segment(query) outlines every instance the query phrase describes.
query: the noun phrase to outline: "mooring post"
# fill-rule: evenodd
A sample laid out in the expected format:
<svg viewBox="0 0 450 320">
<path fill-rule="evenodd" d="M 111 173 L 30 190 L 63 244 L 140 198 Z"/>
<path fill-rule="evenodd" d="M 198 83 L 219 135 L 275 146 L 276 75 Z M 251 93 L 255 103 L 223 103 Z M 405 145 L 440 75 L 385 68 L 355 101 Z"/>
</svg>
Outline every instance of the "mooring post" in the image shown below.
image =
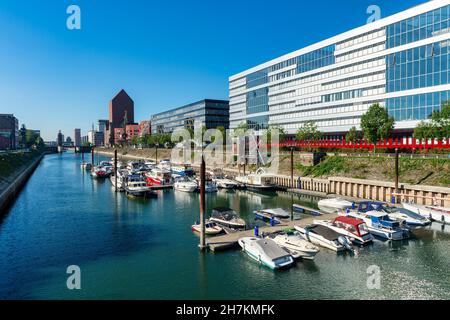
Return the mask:
<svg viewBox="0 0 450 320">
<path fill-rule="evenodd" d="M 291 189 L 294 189 L 294 150 L 292 146 L 291 148 L 291 178 Z"/>
<path fill-rule="evenodd" d="M 118 180 L 117 182 L 117 174 L 118 172 L 117 168 L 118 164 L 117 157 L 117 150 L 115 150 L 114 153 L 114 171 L 115 187 L 115 192 L 119 191 L 118 190 L 117 185 Z"/>
<path fill-rule="evenodd" d="M 395 189 L 396 195 L 393 199 L 395 200 L 395 203 L 398 203 L 398 197 L 397 199 L 400 190 L 399 189 L 399 151 L 397 147 L 395 150 Z"/>
<path fill-rule="evenodd" d="M 94 165 L 94 147 L 92 147 L 91 152 L 91 163 L 93 167 Z"/>
<path fill-rule="evenodd" d="M 199 247 L 202 252 L 206 249 L 205 238 L 205 203 L 206 205 L 205 198 L 205 183 L 206 167 L 204 159 L 204 156 L 202 155 L 201 165 L 200 172 L 200 224 L 201 228 L 200 239 L 200 243 Z"/>
<path fill-rule="evenodd" d="M 156 153 L 155 156 L 156 160 L 155 161 L 157 165 L 158 161 L 158 145 L 155 145 L 156 149 Z"/>
</svg>

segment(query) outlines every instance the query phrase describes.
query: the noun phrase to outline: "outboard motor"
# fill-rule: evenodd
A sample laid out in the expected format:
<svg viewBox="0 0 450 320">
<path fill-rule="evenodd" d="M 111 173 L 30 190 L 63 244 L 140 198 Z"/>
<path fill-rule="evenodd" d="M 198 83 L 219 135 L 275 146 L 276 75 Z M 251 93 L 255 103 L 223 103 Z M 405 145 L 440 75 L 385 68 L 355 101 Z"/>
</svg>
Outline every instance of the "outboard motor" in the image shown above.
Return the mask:
<svg viewBox="0 0 450 320">
<path fill-rule="evenodd" d="M 341 236 L 338 239 L 339 243 L 342 245 L 348 250 L 352 252 L 354 252 L 353 248 L 350 242 L 347 237 Z"/>
</svg>

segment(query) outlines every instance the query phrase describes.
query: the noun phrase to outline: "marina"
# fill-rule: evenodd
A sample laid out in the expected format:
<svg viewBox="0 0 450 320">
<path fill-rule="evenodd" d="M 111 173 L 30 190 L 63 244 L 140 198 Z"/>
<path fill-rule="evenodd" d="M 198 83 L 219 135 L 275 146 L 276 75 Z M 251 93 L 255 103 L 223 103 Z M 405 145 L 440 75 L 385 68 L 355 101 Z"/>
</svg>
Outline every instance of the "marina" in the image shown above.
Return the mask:
<svg viewBox="0 0 450 320">
<path fill-rule="evenodd" d="M 313 260 L 300 259 L 286 269 L 275 271 L 259 264 L 241 250 L 238 244 L 239 239 L 255 237 L 255 226 L 259 235 L 266 235 L 313 224 L 315 220 L 334 220 L 338 214 L 323 214 L 316 216 L 291 211 L 294 204 L 320 212 L 317 206 L 318 198 L 282 192 L 263 192 L 224 189 L 206 195 L 206 217 L 209 218 L 214 208 L 231 208 L 246 222 L 247 230 L 206 238 L 211 253 L 201 253 L 198 248 L 199 239 L 192 227 L 199 216 L 199 194 L 169 190 L 156 191 L 157 197 L 149 199 L 129 198 L 123 193 L 115 192 L 109 179 L 94 179 L 81 167 L 82 161 L 79 155 L 68 152 L 60 155 L 46 155 L 0 225 L 0 297 L 27 299 L 122 299 L 222 299 L 360 299 L 448 299 L 450 290 L 448 271 L 450 267 L 450 226 L 434 222 L 426 226 L 412 230 L 409 239 L 397 241 L 376 241 L 363 247 L 355 247 L 356 255 L 349 252 L 337 253 L 322 247 Z M 294 214 L 294 221 L 288 219 L 273 227 L 255 218 L 255 210 L 281 208 Z M 76 292 L 65 289 L 67 266 L 79 265 L 82 271 L 83 290 Z M 377 264 L 382 270 L 382 287 L 378 290 L 367 289 L 367 268 Z"/>
</svg>

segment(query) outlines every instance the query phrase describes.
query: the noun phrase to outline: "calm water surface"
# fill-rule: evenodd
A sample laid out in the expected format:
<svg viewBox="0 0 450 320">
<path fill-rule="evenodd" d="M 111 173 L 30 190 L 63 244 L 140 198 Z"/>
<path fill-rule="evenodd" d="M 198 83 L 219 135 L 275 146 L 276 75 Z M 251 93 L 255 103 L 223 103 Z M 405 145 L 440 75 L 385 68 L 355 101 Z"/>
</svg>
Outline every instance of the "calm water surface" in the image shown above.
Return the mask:
<svg viewBox="0 0 450 320">
<path fill-rule="evenodd" d="M 259 266 L 238 250 L 215 254 L 201 254 L 197 248 L 198 237 L 190 231 L 190 226 L 198 217 L 199 195 L 169 191 L 160 191 L 157 198 L 145 201 L 127 199 L 123 194 L 115 194 L 109 181 L 94 181 L 80 169 L 81 157 L 70 153 L 60 155 L 49 155 L 42 162 L 0 225 L 0 298 L 9 299 L 321 299 L 450 299 L 450 227 L 435 224 L 425 229 L 415 230 L 413 240 L 392 244 L 378 241 L 373 245 L 359 250 L 358 256 L 338 255 L 322 249 L 315 261 L 298 262 L 295 267 L 285 271 L 275 272 Z M 239 212 L 249 223 L 254 224 L 252 210 L 264 207 L 282 207 L 289 210 L 292 196 L 284 193 L 262 194 L 247 192 L 221 192 L 216 195 L 207 195 L 207 210 L 217 206 L 229 206 Z M 82 291 L 69 291 L 66 286 L 66 270 L 69 265 L 79 265 L 82 273 Z M 367 268 L 375 264 L 381 268 L 381 290 L 367 289 Z M 294 202 L 314 206 L 317 199 L 294 196 Z"/>
</svg>

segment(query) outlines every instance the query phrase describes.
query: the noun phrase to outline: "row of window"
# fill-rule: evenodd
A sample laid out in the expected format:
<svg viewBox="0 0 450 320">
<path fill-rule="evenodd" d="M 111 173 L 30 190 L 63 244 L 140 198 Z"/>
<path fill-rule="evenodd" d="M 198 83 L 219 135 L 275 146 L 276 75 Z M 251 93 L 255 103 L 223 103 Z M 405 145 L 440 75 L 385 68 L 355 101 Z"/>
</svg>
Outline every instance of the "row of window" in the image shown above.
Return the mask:
<svg viewBox="0 0 450 320">
<path fill-rule="evenodd" d="M 274 95 L 269 97 L 269 102 L 271 102 L 288 99 L 289 98 L 296 97 L 297 95 L 295 90 L 287 92 L 285 92 L 280 94 Z"/>
<path fill-rule="evenodd" d="M 376 72 L 378 73 L 373 73 L 361 76 L 353 77 L 345 79 L 324 84 L 323 85 L 321 90 L 329 90 L 352 86 L 357 85 L 368 83 L 371 83 L 376 81 L 385 80 L 386 75 L 385 72 Z"/>
<path fill-rule="evenodd" d="M 386 33 L 384 29 L 378 29 L 380 30 L 371 31 L 362 35 L 359 35 L 348 40 L 345 40 L 345 42 L 338 43 L 336 47 L 336 50 L 340 50 L 356 45 L 367 42 L 368 41 L 382 37 L 384 37 Z"/>
<path fill-rule="evenodd" d="M 440 34 L 449 32 L 450 22 L 450 5 L 438 9 L 398 22 L 387 27 L 387 47 L 390 48 L 429 38 Z"/>
<path fill-rule="evenodd" d="M 375 53 L 385 50 L 385 45 L 384 43 L 382 44 L 378 44 L 369 46 L 356 50 L 343 54 L 335 58 L 337 63 L 346 61 L 366 56 Z"/>
<path fill-rule="evenodd" d="M 320 131 L 320 128 L 328 127 L 345 126 L 358 126 L 360 123 L 360 118 L 358 117 L 352 117 L 348 118 L 338 119 L 333 119 L 315 122 Z M 283 129 L 288 130 L 297 130 L 305 124 L 307 122 L 295 122 L 297 123 L 293 123 L 280 125 Z"/>
<path fill-rule="evenodd" d="M 257 90 L 247 93 L 247 97 L 246 106 L 247 114 L 258 113 L 268 111 L 268 104 L 269 100 L 268 93 L 268 88 L 262 88 Z"/>
<path fill-rule="evenodd" d="M 322 102 L 326 103 L 328 102 L 339 101 L 343 100 L 354 99 L 366 96 L 376 95 L 385 93 L 385 86 L 376 86 L 371 88 L 363 89 L 358 89 L 335 93 L 330 94 L 322 95 Z"/>
</svg>

